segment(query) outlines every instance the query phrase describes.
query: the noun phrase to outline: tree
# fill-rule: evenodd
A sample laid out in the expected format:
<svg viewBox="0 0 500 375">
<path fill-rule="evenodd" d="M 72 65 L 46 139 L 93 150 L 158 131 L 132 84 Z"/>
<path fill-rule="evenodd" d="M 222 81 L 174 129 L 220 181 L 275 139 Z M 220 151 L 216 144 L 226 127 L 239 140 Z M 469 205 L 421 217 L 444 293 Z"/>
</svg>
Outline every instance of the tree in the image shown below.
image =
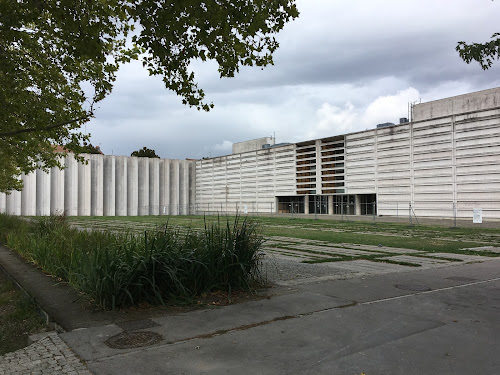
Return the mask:
<svg viewBox="0 0 500 375">
<path fill-rule="evenodd" d="M 143 147 L 143 148 L 137 151 L 132 152 L 131 155 L 131 156 L 140 157 L 157 158 L 161 158 L 156 154 L 155 150 L 150 149 L 145 147 Z"/>
<path fill-rule="evenodd" d="M 82 153 L 93 154 L 103 154 L 99 146 L 93 146 L 93 145 L 89 143 L 90 144 L 84 144 L 81 151 Z"/>
<path fill-rule="evenodd" d="M 456 49 L 463 60 L 468 64 L 473 61 L 477 61 L 484 71 L 488 69 L 492 66 L 494 60 L 498 60 L 500 57 L 500 33 L 496 33 L 491 36 L 491 41 L 484 43 L 476 43 L 468 44 L 463 41 L 458 42 Z"/>
<path fill-rule="evenodd" d="M 53 144 L 63 145 L 78 156 L 90 136 L 79 131 L 80 127 L 94 116 L 94 105 L 110 94 L 119 66 L 133 59 L 140 59 L 150 74 L 161 76 L 166 87 L 181 97 L 183 103 L 207 112 L 214 105 L 204 101 L 205 93 L 198 86 L 190 65 L 195 60 L 216 60 L 220 77 L 232 77 L 243 66 L 266 66 L 273 63 L 272 54 L 279 47 L 274 35 L 289 21 L 299 16 L 294 0 L 105 0 L 95 1 L 73 0 L 0 0 L 0 127 L 0 191 L 20 188 L 19 175 L 41 167 L 46 170 L 53 166 L 61 166 L 53 151 Z"/>
</svg>

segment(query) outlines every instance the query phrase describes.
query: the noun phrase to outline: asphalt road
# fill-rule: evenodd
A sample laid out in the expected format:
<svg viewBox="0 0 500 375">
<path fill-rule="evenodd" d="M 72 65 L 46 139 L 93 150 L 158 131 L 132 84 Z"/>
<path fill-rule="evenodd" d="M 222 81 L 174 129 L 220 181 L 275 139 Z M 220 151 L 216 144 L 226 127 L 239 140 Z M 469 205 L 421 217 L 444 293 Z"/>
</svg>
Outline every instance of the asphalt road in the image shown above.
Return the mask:
<svg viewBox="0 0 500 375">
<path fill-rule="evenodd" d="M 500 374 L 500 260 L 492 260 L 484 263 L 466 264 L 450 267 L 307 284 L 280 291 L 281 295 L 267 299 L 205 311 L 148 319 L 140 330 L 129 329 L 131 333 L 148 331 L 161 335 L 162 340 L 151 346 L 123 349 L 112 349 L 105 341 L 123 332 L 123 327 L 115 324 L 79 329 L 59 335 L 84 361 L 94 374 L 363 374 L 369 375 L 382 374 Z"/>
</svg>

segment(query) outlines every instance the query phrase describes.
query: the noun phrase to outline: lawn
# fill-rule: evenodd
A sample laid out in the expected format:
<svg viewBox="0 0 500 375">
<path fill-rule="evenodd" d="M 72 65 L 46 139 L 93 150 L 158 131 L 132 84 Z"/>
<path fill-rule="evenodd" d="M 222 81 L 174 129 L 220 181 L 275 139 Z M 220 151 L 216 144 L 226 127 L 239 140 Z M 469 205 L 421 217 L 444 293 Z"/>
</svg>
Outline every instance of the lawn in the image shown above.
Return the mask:
<svg viewBox="0 0 500 375">
<path fill-rule="evenodd" d="M 472 254 L 490 256 L 499 256 L 487 251 L 468 251 L 467 248 L 487 246 L 500 246 L 500 229 L 482 228 L 451 228 L 443 226 L 418 225 L 412 226 L 401 223 L 389 223 L 357 221 L 341 221 L 317 219 L 279 217 L 251 217 L 258 223 L 260 232 L 264 237 L 271 238 L 276 236 L 312 240 L 320 240 L 335 244 L 347 243 L 412 249 L 426 252 Z M 140 217 L 81 217 L 69 218 L 74 225 L 98 229 L 142 231 L 166 223 L 181 229 L 186 228 L 196 229 L 203 228 L 207 221 L 217 220 L 216 216 L 144 216 Z"/>
</svg>

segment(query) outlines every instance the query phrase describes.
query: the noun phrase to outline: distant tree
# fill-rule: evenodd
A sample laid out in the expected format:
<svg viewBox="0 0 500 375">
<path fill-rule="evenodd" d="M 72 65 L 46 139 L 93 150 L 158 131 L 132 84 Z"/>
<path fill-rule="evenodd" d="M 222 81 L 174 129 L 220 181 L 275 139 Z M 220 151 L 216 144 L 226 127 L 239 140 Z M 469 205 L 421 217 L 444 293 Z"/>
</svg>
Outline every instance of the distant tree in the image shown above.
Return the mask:
<svg viewBox="0 0 500 375">
<path fill-rule="evenodd" d="M 82 153 L 93 154 L 103 154 L 99 146 L 93 146 L 93 145 L 89 143 L 83 145 L 81 151 Z"/>
<path fill-rule="evenodd" d="M 463 60 L 468 64 L 474 61 L 479 63 L 483 70 L 489 69 L 492 65 L 494 60 L 498 60 L 500 57 L 500 33 L 494 33 L 491 38 L 492 40 L 488 42 L 482 43 L 476 43 L 468 44 L 463 41 L 458 42 L 456 49 Z"/>
<path fill-rule="evenodd" d="M 143 148 L 137 151 L 132 152 L 131 155 L 131 156 L 140 157 L 157 158 L 161 158 L 156 154 L 155 150 L 150 149 L 146 147 L 143 147 Z"/>
</svg>

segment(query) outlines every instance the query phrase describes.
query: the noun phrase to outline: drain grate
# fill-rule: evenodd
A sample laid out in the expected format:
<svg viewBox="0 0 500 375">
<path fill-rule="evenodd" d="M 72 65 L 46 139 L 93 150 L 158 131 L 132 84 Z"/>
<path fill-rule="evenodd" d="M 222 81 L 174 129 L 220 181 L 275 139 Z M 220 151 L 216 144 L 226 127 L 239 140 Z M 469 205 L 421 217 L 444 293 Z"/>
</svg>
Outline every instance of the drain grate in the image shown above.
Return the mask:
<svg viewBox="0 0 500 375">
<path fill-rule="evenodd" d="M 399 289 L 403 290 L 419 292 L 430 291 L 431 289 L 430 287 L 420 284 L 395 284 L 394 286 Z"/>
<path fill-rule="evenodd" d="M 450 280 L 464 282 L 470 282 L 478 280 L 473 278 L 463 277 L 458 276 L 456 277 L 449 277 L 446 279 Z"/>
<path fill-rule="evenodd" d="M 145 331 L 135 332 L 128 332 L 126 331 L 111 337 L 105 341 L 105 344 L 110 347 L 116 349 L 126 349 L 142 347 L 153 345 L 161 341 L 163 337 L 157 333 Z"/>
</svg>

